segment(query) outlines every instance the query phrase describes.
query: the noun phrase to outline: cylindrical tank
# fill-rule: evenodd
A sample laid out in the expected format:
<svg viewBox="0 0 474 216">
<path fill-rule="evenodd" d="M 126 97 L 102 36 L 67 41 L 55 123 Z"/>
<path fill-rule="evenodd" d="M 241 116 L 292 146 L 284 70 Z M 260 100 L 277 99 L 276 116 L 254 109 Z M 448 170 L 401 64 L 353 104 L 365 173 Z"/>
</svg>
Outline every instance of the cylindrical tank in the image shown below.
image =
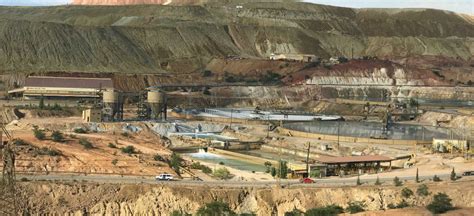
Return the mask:
<svg viewBox="0 0 474 216">
<path fill-rule="evenodd" d="M 103 92 L 103 112 L 102 110 L 103 115 L 103 119 L 106 121 L 113 121 L 119 109 L 119 93 L 112 90 L 108 90 Z"/>
<path fill-rule="evenodd" d="M 152 119 L 160 119 L 158 118 L 166 119 L 166 114 L 167 100 L 166 93 L 162 91 L 149 91 L 147 94 L 147 98 L 149 106 L 151 110 L 151 115 Z"/>
</svg>

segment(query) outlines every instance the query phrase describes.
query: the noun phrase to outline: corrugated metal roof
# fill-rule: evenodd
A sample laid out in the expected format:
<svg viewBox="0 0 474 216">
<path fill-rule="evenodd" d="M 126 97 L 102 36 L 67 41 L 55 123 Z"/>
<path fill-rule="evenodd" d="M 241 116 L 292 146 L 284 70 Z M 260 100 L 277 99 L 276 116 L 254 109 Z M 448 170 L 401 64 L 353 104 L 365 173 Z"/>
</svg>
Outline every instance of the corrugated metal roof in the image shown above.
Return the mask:
<svg viewBox="0 0 474 216">
<path fill-rule="evenodd" d="M 113 82 L 111 78 L 92 78 L 70 77 L 49 77 L 35 76 L 31 76 L 25 79 L 25 87 L 44 87 L 67 88 L 113 88 Z"/>
<path fill-rule="evenodd" d="M 384 156 L 378 155 L 367 155 L 363 156 L 356 156 L 336 157 L 322 157 L 314 160 L 327 164 L 334 164 L 353 163 L 374 162 L 388 162 L 393 160 L 392 158 Z"/>
</svg>

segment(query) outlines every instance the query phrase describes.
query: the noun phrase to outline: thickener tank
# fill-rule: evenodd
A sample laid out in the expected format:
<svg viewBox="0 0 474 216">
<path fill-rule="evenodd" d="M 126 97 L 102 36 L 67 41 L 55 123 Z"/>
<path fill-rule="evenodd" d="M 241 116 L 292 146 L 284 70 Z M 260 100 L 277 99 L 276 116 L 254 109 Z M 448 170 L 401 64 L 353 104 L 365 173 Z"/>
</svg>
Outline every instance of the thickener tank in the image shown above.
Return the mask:
<svg viewBox="0 0 474 216">
<path fill-rule="evenodd" d="M 157 120 L 159 119 L 166 120 L 167 116 L 166 117 L 167 107 L 167 100 L 166 93 L 162 91 L 157 90 L 155 91 L 149 91 L 147 94 L 147 99 L 151 113 L 151 118 Z"/>
<path fill-rule="evenodd" d="M 119 93 L 112 90 L 108 90 L 103 92 L 103 112 L 102 110 L 104 122 L 105 121 L 111 121 L 115 120 L 116 114 L 118 113 L 120 105 L 119 98 Z"/>
</svg>

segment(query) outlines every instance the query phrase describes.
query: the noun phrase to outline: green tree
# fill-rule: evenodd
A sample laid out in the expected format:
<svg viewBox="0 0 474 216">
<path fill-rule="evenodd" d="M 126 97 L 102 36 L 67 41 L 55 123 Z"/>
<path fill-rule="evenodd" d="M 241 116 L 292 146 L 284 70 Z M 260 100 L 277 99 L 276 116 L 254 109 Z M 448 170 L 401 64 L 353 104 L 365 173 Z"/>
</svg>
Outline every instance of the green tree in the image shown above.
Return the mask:
<svg viewBox="0 0 474 216">
<path fill-rule="evenodd" d="M 434 182 L 438 182 L 443 181 L 436 175 L 434 175 L 433 180 Z"/>
<path fill-rule="evenodd" d="M 375 185 L 381 185 L 382 183 L 381 184 L 380 180 L 378 175 L 375 183 Z"/>
<path fill-rule="evenodd" d="M 170 216 L 190 216 L 192 215 L 181 211 L 176 210 L 172 212 Z"/>
<path fill-rule="evenodd" d="M 451 181 L 453 181 L 457 180 L 457 176 L 455 171 L 454 168 L 453 168 L 451 172 L 450 177 Z"/>
<path fill-rule="evenodd" d="M 424 184 L 423 184 L 419 186 L 418 185 L 417 192 L 416 191 L 417 195 L 422 196 L 427 196 L 429 195 L 429 191 L 428 187 Z"/>
<path fill-rule="evenodd" d="M 38 140 L 42 140 L 46 139 L 46 134 L 36 126 L 34 126 L 33 129 L 33 133 L 36 139 L 37 138 Z"/>
<path fill-rule="evenodd" d="M 353 214 L 365 211 L 364 207 L 366 206 L 361 202 L 359 201 L 356 201 L 348 203 L 348 208 L 347 206 L 346 211 L 352 214 Z"/>
<path fill-rule="evenodd" d="M 394 185 L 398 187 L 403 185 L 403 182 L 397 177 L 396 177 L 393 179 Z"/>
<path fill-rule="evenodd" d="M 45 108 L 44 97 L 42 94 L 39 101 L 39 106 L 38 104 L 39 109 L 43 110 Z"/>
<path fill-rule="evenodd" d="M 228 204 L 221 201 L 215 201 L 210 203 L 209 203 L 202 207 L 197 210 L 196 215 L 198 216 L 236 216 L 237 214 L 230 208 Z"/>
<path fill-rule="evenodd" d="M 360 175 L 358 175 L 356 183 L 356 185 L 362 185 L 360 178 Z"/>
<path fill-rule="evenodd" d="M 407 198 L 409 198 L 414 195 L 414 192 L 410 189 L 405 187 L 405 188 L 402 189 L 401 193 L 402 197 Z"/>
<path fill-rule="evenodd" d="M 284 216 L 303 216 L 305 215 L 302 211 L 297 209 L 293 209 L 293 210 L 289 212 L 285 212 Z"/>
<path fill-rule="evenodd" d="M 446 212 L 454 209 L 453 204 L 452 206 L 451 201 L 452 201 L 447 194 L 443 193 L 439 193 L 435 195 L 434 194 L 433 200 L 427 207 L 428 210 L 435 214 L 445 213 Z"/>
<path fill-rule="evenodd" d="M 275 167 L 271 167 L 271 173 L 272 177 L 274 177 L 275 178 L 277 174 L 277 171 Z"/>
<path fill-rule="evenodd" d="M 314 208 L 310 209 L 306 212 L 305 216 L 334 216 L 340 214 L 344 212 L 344 210 L 342 207 L 335 205 L 329 205 L 329 206 L 318 208 Z"/>
<path fill-rule="evenodd" d="M 126 154 L 135 154 L 136 152 L 136 151 L 135 147 L 130 145 L 131 146 L 127 146 L 123 148 L 121 148 L 121 151 Z"/>
<path fill-rule="evenodd" d="M 64 142 L 64 138 L 63 134 L 59 131 L 53 131 L 51 137 L 54 142 Z"/>
<path fill-rule="evenodd" d="M 416 174 L 416 182 L 419 183 L 420 182 L 419 177 L 419 171 L 417 167 Z"/>
<path fill-rule="evenodd" d="M 264 164 L 264 165 L 266 168 L 266 173 L 270 173 L 272 165 L 272 163 L 268 161 L 267 160 Z"/>
<path fill-rule="evenodd" d="M 278 177 L 282 179 L 286 179 L 288 174 L 288 169 L 287 162 L 285 161 L 280 161 L 279 166 L 278 172 L 276 173 L 278 173 Z"/>
<path fill-rule="evenodd" d="M 169 162 L 169 166 L 179 175 L 180 175 L 180 169 L 182 165 L 183 160 L 180 156 L 180 155 L 173 152 L 171 156 L 171 158 Z"/>
<path fill-rule="evenodd" d="M 228 169 L 223 167 L 224 168 L 219 168 L 215 170 L 214 169 L 213 176 L 214 176 L 218 178 L 223 180 L 230 179 L 232 176 L 229 170 Z"/>
</svg>

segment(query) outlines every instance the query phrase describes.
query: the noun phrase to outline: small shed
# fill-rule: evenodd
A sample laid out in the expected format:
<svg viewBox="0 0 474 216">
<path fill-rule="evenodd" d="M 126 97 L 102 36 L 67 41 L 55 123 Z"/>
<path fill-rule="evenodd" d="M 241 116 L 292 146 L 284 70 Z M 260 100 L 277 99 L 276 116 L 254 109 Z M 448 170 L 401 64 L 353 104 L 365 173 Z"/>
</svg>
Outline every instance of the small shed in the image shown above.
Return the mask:
<svg viewBox="0 0 474 216">
<path fill-rule="evenodd" d="M 84 121 L 87 122 L 101 122 L 102 120 L 102 113 L 100 109 L 87 109 L 83 111 L 83 115 L 82 116 Z"/>
</svg>

